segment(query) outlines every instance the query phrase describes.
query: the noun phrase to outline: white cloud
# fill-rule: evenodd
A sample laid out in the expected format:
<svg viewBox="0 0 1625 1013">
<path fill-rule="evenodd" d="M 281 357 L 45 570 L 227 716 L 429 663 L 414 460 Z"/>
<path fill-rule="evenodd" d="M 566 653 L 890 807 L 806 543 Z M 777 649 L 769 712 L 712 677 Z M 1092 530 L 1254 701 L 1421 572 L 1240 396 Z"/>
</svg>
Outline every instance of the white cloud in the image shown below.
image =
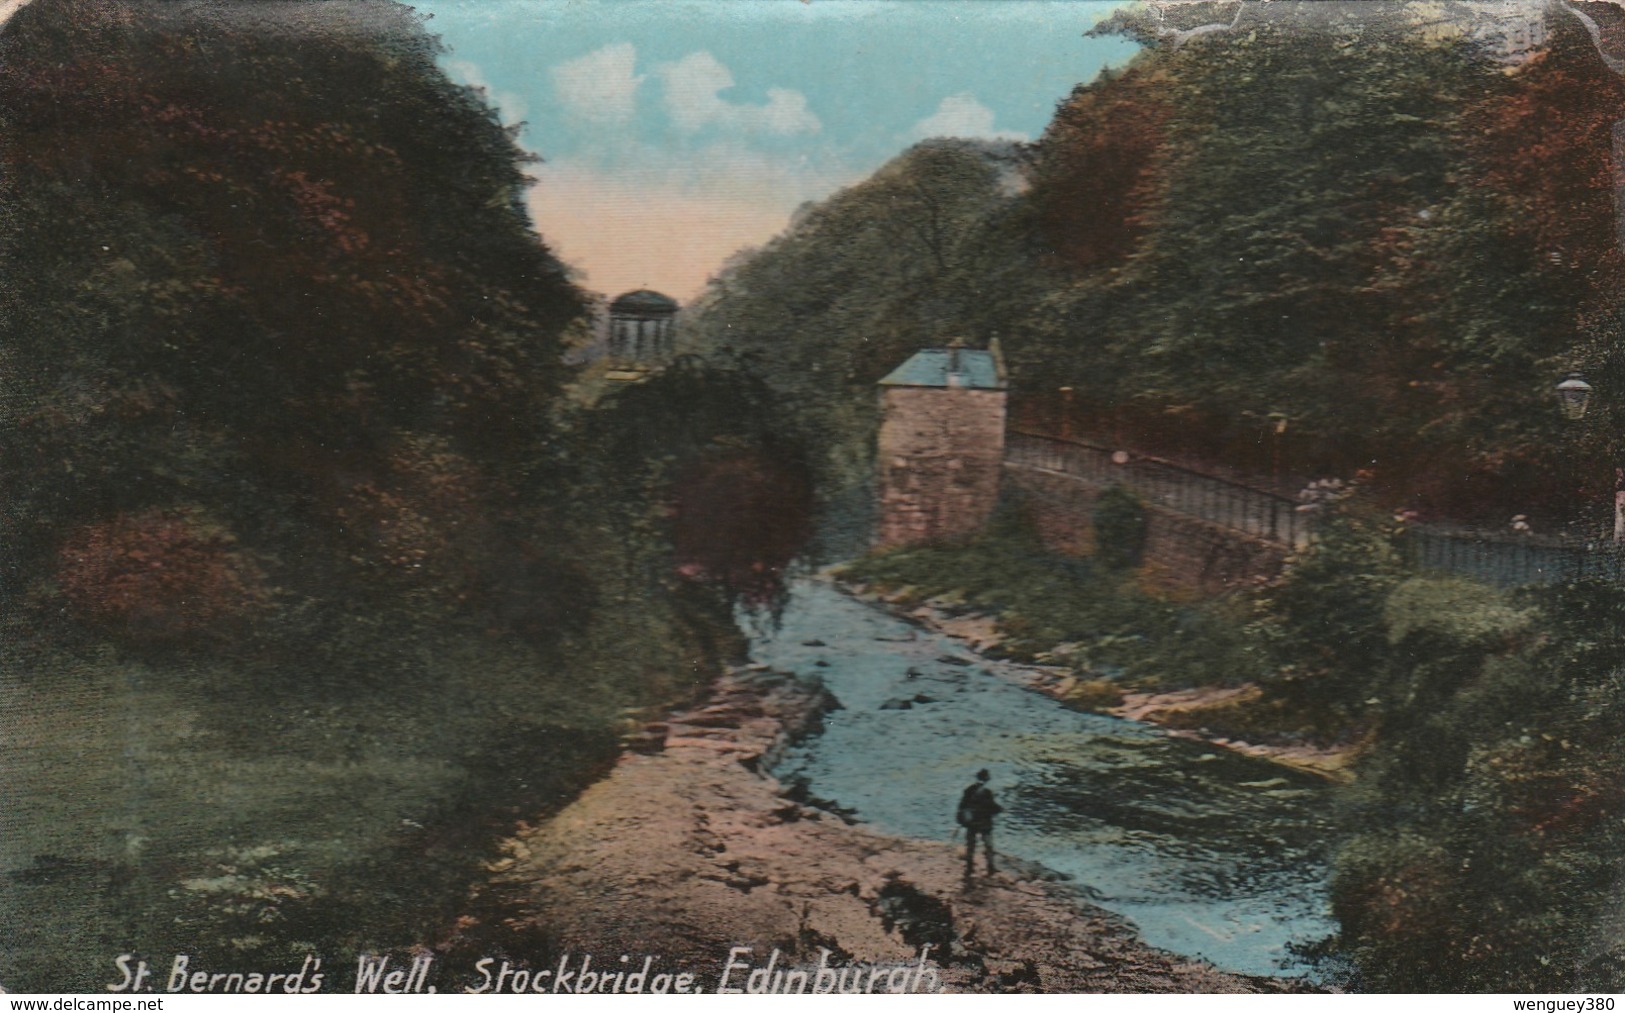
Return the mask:
<svg viewBox="0 0 1625 1013">
<path fill-rule="evenodd" d="M 636 50 L 630 42 L 613 43 L 580 57 L 552 67 L 550 73 L 555 93 L 562 104 L 573 114 L 583 119 L 600 122 L 621 123 L 630 120 L 635 110 L 635 93 L 643 77 L 635 74 Z"/>
<path fill-rule="evenodd" d="M 646 285 L 688 302 L 702 291 L 708 278 L 738 249 L 763 244 L 784 229 L 795 207 L 854 181 L 842 167 L 818 163 L 814 157 L 769 152 L 752 145 L 753 139 L 818 132 L 822 126 L 800 91 L 769 88 L 765 104 L 735 103 L 722 97 L 735 83 L 730 70 L 703 50 L 649 71 L 662 82 L 664 104 L 673 126 L 689 140 L 674 147 L 641 141 L 629 130 L 599 130 L 584 148 L 537 165 L 527 203 L 537 230 L 565 262 L 585 274 L 584 284 L 609 296 Z M 636 89 L 645 78 L 635 74 L 637 54 L 632 44 L 618 43 L 552 68 L 553 88 L 561 104 L 574 114 L 602 122 L 628 123 L 636 110 Z M 701 130 L 720 131 L 715 140 Z"/>
<path fill-rule="evenodd" d="M 495 105 L 504 124 L 514 124 L 523 120 L 528 111 L 528 105 L 522 96 L 510 91 L 495 92 L 480 67 L 472 61 L 454 59 L 445 61 L 445 69 L 453 79 L 484 92 L 488 100 Z"/>
<path fill-rule="evenodd" d="M 769 88 L 767 104 L 760 106 L 729 102 L 718 94 L 734 86 L 731 71 L 707 51 L 699 51 L 687 55 L 677 62 L 661 65 L 656 71 L 664 81 L 666 107 L 671 118 L 680 130 L 692 133 L 710 125 L 742 132 L 762 132 L 783 135 L 818 132 L 822 125 L 818 117 L 809 110 L 805 96 L 797 90 Z"/>
<path fill-rule="evenodd" d="M 916 123 L 909 133 L 912 138 L 949 137 L 994 140 L 1028 140 L 1027 135 L 1018 132 L 994 130 L 995 113 L 968 92 L 943 98 L 934 113 Z"/>
</svg>

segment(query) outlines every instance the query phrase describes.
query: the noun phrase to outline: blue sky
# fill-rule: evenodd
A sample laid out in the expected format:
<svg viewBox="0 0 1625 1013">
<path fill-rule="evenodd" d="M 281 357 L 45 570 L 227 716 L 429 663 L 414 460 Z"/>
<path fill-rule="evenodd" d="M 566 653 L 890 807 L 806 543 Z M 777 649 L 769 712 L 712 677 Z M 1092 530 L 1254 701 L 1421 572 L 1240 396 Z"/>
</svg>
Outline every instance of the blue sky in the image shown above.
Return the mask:
<svg viewBox="0 0 1625 1013">
<path fill-rule="evenodd" d="M 924 136 L 1035 138 L 1071 87 L 1132 56 L 1133 46 L 1119 39 L 1085 39 L 1082 34 L 1118 4 L 1075 0 L 410 0 L 448 47 L 441 62 L 456 80 L 484 88 L 507 122 L 525 122 L 520 143 L 544 157 L 529 204 L 538 228 L 593 289 L 610 294 L 647 285 L 688 301 L 730 253 L 764 242 L 781 229 L 797 206 L 857 181 Z"/>
</svg>

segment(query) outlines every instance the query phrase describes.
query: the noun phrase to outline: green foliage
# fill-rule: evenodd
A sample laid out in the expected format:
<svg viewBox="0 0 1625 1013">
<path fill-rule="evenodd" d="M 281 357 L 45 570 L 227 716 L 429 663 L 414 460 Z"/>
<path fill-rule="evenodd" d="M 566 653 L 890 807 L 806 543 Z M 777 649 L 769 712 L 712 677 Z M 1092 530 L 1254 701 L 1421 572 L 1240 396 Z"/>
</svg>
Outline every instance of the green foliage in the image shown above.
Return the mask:
<svg viewBox="0 0 1625 1013">
<path fill-rule="evenodd" d="M 623 592 L 635 597 L 680 575 L 720 590 L 730 602 L 774 610 L 783 603 L 785 573 L 810 539 L 815 504 L 807 455 L 772 393 L 758 378 L 734 368 L 709 366 L 693 356 L 649 379 L 614 391 L 576 422 L 578 439 L 595 453 L 577 464 L 573 474 L 583 492 L 583 522 L 611 517 L 622 559 Z"/>
<path fill-rule="evenodd" d="M 994 614 L 1004 638 L 998 650 L 1014 658 L 1069 665 L 1085 676 L 1118 679 L 1145 686 L 1237 683 L 1255 677 L 1258 655 L 1245 644 L 1228 602 L 1201 606 L 1175 604 L 1139 590 L 1131 576 L 1102 567 L 1095 561 L 1054 555 L 1007 509 L 986 535 L 964 546 L 892 550 L 856 561 L 847 576 L 917 600 L 940 597 L 960 601 L 961 607 Z"/>
<path fill-rule="evenodd" d="M 1144 502 L 1136 495 L 1120 485 L 1113 485 L 1102 492 L 1096 502 L 1092 517 L 1092 528 L 1095 546 L 1094 558 L 1109 570 L 1124 570 L 1138 565 L 1142 557 L 1148 530 L 1148 520 Z"/>
<path fill-rule="evenodd" d="M 825 502 L 836 502 L 866 483 L 872 470 L 873 438 L 878 425 L 876 382 L 921 346 L 946 346 L 954 336 L 977 342 L 990 337 L 1001 301 L 1031 287 L 1025 282 L 1008 291 L 989 284 L 1022 236 L 1004 222 L 1015 199 L 1006 184 L 1013 174 L 1015 156 L 1009 149 L 964 141 L 937 140 L 917 145 L 859 184 L 799 212 L 791 227 L 762 250 L 729 266 L 690 310 L 684 340 L 711 361 L 736 361 L 766 382 L 793 430 L 805 445 L 824 448 L 815 464 Z"/>
<path fill-rule="evenodd" d="M 1528 624 L 1529 612 L 1512 606 L 1504 592 L 1490 586 L 1462 578 L 1446 577 L 1417 577 L 1404 580 L 1388 595 L 1384 611 L 1384 620 L 1390 643 L 1399 646 L 1428 639 L 1453 648 L 1494 649 L 1503 646 Z"/>
<path fill-rule="evenodd" d="M 1278 691 L 1294 697 L 1311 709 L 1332 711 L 1348 724 L 1358 721 L 1391 650 L 1384 621 L 1389 596 L 1402 577 L 1402 563 L 1385 520 L 1349 501 L 1334 505 L 1315 530 L 1315 539 L 1307 549 L 1290 559 L 1282 576 L 1264 595 L 1263 614 L 1256 628 L 1277 669 Z"/>
<path fill-rule="evenodd" d="M 522 206 L 522 156 L 487 107 L 438 72 L 433 45 L 408 9 L 384 1 L 311 5 L 300 32 L 283 32 L 170 4 L 48 0 L 19 12 L 0 39 L 0 109 L 4 110 L 0 311 L 7 321 L 8 419 L 0 434 L 7 474 L 5 567 L 20 589 L 51 575 L 61 534 L 71 526 L 154 509 L 207 511 L 268 562 L 269 578 L 297 596 L 353 593 L 383 570 L 447 597 L 493 593 L 496 559 L 544 553 L 527 534 L 539 521 L 516 508 L 517 497 L 546 489 L 547 420 L 562 380 L 562 333 L 579 312 L 579 297 L 530 227 Z M 475 541 L 495 548 L 484 562 L 469 558 Z"/>
<path fill-rule="evenodd" d="M 833 448 L 842 485 L 866 476 L 874 431 L 873 382 L 920 346 L 999 335 L 1010 363 L 1018 419 L 1053 426 L 1057 386 L 1071 386 L 1073 422 L 1153 453 L 1203 456 L 1252 475 L 1372 473 L 1367 484 L 1385 498 L 1464 521 L 1531 513 L 1550 528 L 1611 487 L 1607 469 L 1585 463 L 1619 459 L 1614 440 L 1598 429 L 1583 453 L 1552 407 L 1549 386 L 1575 363 L 1625 384 L 1613 316 L 1625 274 L 1612 234 L 1611 127 L 1624 91 L 1573 19 L 1554 20 L 1548 50 L 1511 73 L 1463 40 L 1427 36 L 1414 5 L 1249 4 L 1243 29 L 1205 33 L 1176 46 L 1152 45 L 1129 66 L 1073 90 L 1037 145 L 1006 154 L 942 140 L 913 148 L 869 180 L 803 211 L 786 235 L 729 267 L 693 311 L 692 337 L 712 347 L 731 342 L 759 353 L 754 365 Z"/>
<path fill-rule="evenodd" d="M 154 0 L 34 0 L 0 31 L 0 318 L 6 323 L 0 452 L 8 483 L 0 509 L 0 687 L 11 759 L 0 805 L 17 814 L 0 836 L 11 874 L 0 881 L 0 918 L 9 928 L 0 974 L 10 987 L 100 989 L 110 946 L 190 955 L 217 968 L 296 968 L 305 952 L 322 953 L 330 975 L 359 952 L 401 951 L 439 937 L 515 822 L 563 805 L 610 761 L 629 712 L 690 697 L 740 645 L 727 600 L 707 585 L 676 580 L 659 512 L 670 500 L 659 438 L 738 436 L 731 453 L 762 452 L 750 431 L 660 426 L 640 444 L 566 407 L 564 356 L 583 302 L 531 225 L 523 204 L 525 158 L 479 95 L 446 79 L 417 14 L 388 0 L 280 5 L 176 4 Z M 652 484 L 630 499 L 645 515 L 621 516 L 617 467 Z M 727 418 L 737 386 L 718 386 L 710 418 Z M 628 580 L 624 559 L 657 561 Z"/>
<path fill-rule="evenodd" d="M 1344 950 L 1357 962 L 1365 988 L 1401 991 L 1614 991 L 1622 985 L 1619 955 L 1625 944 L 1612 920 L 1621 883 L 1617 865 L 1625 803 L 1625 759 L 1618 746 L 1625 723 L 1625 683 L 1618 662 L 1625 640 L 1625 592 L 1611 586 L 1580 583 L 1530 592 L 1514 604 L 1448 581 L 1397 593 L 1395 607 L 1436 608 L 1438 618 L 1405 620 L 1396 691 L 1378 748 L 1367 762 L 1348 817 L 1359 833 L 1342 852 L 1332 894 Z"/>
</svg>

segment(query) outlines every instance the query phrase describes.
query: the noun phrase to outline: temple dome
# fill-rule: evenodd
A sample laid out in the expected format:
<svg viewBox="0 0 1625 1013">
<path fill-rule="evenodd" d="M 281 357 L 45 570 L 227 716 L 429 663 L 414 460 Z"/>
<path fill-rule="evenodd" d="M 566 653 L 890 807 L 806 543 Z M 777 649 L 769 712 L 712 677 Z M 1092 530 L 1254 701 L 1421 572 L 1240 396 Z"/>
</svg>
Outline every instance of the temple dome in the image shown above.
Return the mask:
<svg viewBox="0 0 1625 1013">
<path fill-rule="evenodd" d="M 677 302 L 664 294 L 646 289 L 640 289 L 625 293 L 614 299 L 610 305 L 610 313 L 620 315 L 655 315 L 675 313 L 679 307 Z"/>
</svg>

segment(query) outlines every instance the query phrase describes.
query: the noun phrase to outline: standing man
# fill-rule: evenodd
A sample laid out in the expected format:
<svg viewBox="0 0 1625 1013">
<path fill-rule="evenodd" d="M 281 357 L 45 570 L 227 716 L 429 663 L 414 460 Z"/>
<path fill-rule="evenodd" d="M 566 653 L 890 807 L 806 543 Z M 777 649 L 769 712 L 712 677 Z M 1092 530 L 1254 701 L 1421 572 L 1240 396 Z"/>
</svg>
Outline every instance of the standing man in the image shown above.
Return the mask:
<svg viewBox="0 0 1625 1013">
<path fill-rule="evenodd" d="M 966 832 L 965 879 L 970 879 L 973 874 L 973 863 L 976 840 L 979 834 L 982 840 L 988 876 L 995 873 L 993 849 L 991 843 L 991 834 L 994 816 L 1003 810 L 986 784 L 990 778 L 989 770 L 983 769 L 977 772 L 975 781 L 965 789 L 961 797 L 955 818 Z"/>
</svg>

